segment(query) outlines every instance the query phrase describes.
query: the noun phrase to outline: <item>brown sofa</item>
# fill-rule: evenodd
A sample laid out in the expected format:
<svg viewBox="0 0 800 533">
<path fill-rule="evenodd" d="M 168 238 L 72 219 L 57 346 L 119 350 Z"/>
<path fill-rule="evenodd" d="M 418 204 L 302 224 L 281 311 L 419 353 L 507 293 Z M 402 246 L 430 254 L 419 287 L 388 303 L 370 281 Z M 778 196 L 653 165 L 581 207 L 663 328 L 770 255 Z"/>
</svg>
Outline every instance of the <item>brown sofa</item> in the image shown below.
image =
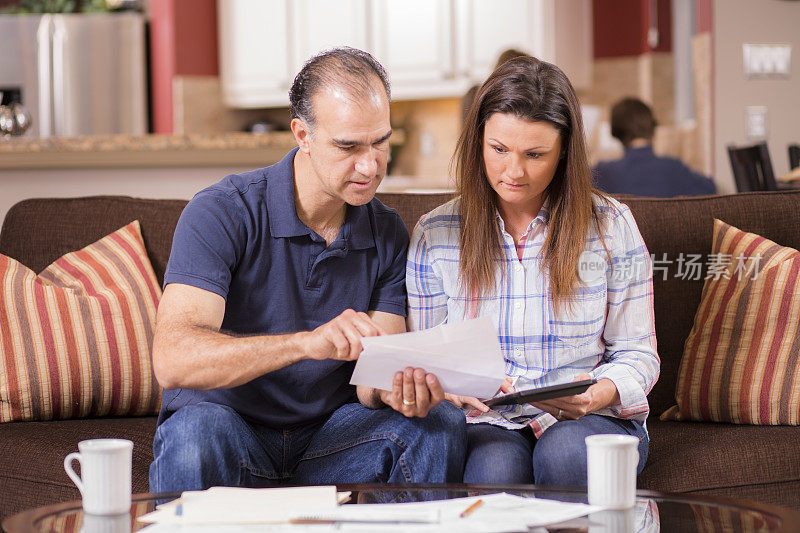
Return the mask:
<svg viewBox="0 0 800 533">
<path fill-rule="evenodd" d="M 680 357 L 699 302 L 703 281 L 685 281 L 674 276 L 674 263 L 666 280 L 655 279 L 655 304 L 658 347 L 662 362 L 661 378 L 649 396 L 652 414 L 648 423 L 651 439 L 649 462 L 639 479 L 639 487 L 664 491 L 746 498 L 800 509 L 800 428 L 744 426 L 725 424 L 659 421 L 656 417 L 674 403 L 673 396 Z M 0 233 L 0 252 L 15 258 L 38 272 L 62 254 L 84 247 L 135 219 L 140 220 L 145 243 L 157 276 L 161 281 L 168 257 L 173 230 L 185 200 L 151 200 L 122 197 L 94 197 L 69 199 L 34 199 L 21 202 L 9 210 Z M 33 506 L 80 498 L 77 490 L 62 469 L 63 456 L 76 449 L 78 440 L 100 437 L 123 437 L 134 441 L 133 492 L 148 491 L 148 467 L 152 457 L 151 445 L 156 423 L 155 417 L 0 423 L 0 518 Z M 650 253 L 675 259 L 681 252 L 707 255 L 711 248 L 712 220 L 714 216 L 742 229 L 755 232 L 784 245 L 800 248 L 800 192 L 773 192 L 675 199 L 623 198 L 632 209 Z M 411 228 L 420 215 L 448 199 L 447 195 L 382 194 L 380 199 L 397 209 Z"/>
</svg>

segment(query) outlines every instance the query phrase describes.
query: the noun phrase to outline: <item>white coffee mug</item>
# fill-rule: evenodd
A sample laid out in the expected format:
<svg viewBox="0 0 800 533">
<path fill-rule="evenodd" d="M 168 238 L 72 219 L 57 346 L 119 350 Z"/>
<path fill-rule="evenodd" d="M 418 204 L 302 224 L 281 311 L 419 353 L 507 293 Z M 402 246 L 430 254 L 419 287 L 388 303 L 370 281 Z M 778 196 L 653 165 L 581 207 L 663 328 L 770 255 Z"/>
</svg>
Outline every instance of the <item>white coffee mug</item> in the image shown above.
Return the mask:
<svg viewBox="0 0 800 533">
<path fill-rule="evenodd" d="M 589 522 L 588 533 L 635 533 L 635 506 L 634 508 L 615 510 L 605 510 L 592 513 L 589 514 Z"/>
<path fill-rule="evenodd" d="M 587 459 L 588 501 L 590 505 L 602 506 L 607 509 L 626 509 L 635 506 L 636 478 L 636 472 L 639 459 L 638 449 L 639 439 L 633 436 L 610 434 L 598 434 L 586 437 Z"/>
<path fill-rule="evenodd" d="M 129 512 L 117 515 L 99 515 L 84 513 L 82 526 L 79 533 L 129 533 L 132 531 L 131 516 Z"/>
<path fill-rule="evenodd" d="M 68 454 L 64 460 L 64 469 L 79 489 L 82 495 L 83 508 L 86 513 L 101 515 L 128 513 L 130 509 L 132 485 L 131 479 L 132 469 L 132 452 L 133 444 L 130 440 L 120 439 L 94 439 L 78 442 L 79 451 Z M 81 464 L 81 476 L 79 477 L 72 468 L 72 463 L 75 459 Z"/>
</svg>

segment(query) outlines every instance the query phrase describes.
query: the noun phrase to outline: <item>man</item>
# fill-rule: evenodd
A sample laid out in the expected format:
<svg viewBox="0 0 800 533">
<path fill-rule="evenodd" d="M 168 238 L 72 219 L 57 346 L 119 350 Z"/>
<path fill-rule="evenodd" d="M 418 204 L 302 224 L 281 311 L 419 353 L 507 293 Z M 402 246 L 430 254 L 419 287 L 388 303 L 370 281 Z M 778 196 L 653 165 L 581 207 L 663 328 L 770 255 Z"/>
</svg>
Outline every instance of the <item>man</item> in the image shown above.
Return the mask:
<svg viewBox="0 0 800 533">
<path fill-rule="evenodd" d="M 677 159 L 657 156 L 653 153 L 652 144 L 656 122 L 651 110 L 643 101 L 633 98 L 625 98 L 616 103 L 611 109 L 611 134 L 625 146 L 625 154 L 621 160 L 598 163 L 595 172 L 597 187 L 605 192 L 656 197 L 670 197 L 684 195 L 716 194 L 716 187 L 710 179 L 693 171 Z"/>
<path fill-rule="evenodd" d="M 186 207 L 176 227 L 153 343 L 153 368 L 164 390 L 149 483 L 153 492 L 201 489 L 216 485 L 255 486 L 280 483 L 307 484 L 383 481 L 394 482 L 459 482 L 464 458 L 465 424 L 462 412 L 447 401 L 435 376 L 410 367 L 396 374 L 391 392 L 348 385 L 364 336 L 404 332 L 406 306 L 404 280 L 408 233 L 398 214 L 372 197 L 386 170 L 390 134 L 389 87 L 385 71 L 368 53 L 344 47 L 312 57 L 295 79 L 290 92 L 293 134 L 299 146 L 270 167 L 228 177 L 197 194 Z"/>
</svg>

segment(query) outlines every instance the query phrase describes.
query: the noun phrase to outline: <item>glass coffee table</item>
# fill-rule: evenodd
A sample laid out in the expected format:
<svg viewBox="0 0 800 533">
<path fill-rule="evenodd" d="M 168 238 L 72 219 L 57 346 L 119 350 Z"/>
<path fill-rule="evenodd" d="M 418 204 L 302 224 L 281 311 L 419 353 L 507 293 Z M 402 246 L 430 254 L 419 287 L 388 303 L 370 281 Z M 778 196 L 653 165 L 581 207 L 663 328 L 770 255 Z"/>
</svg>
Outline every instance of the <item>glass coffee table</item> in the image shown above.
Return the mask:
<svg viewBox="0 0 800 533">
<path fill-rule="evenodd" d="M 532 529 L 531 531 L 613 533 L 638 532 L 800 532 L 800 512 L 750 501 L 711 497 L 679 495 L 640 490 L 637 494 L 636 508 L 626 511 L 605 511 L 545 528 Z M 164 494 L 134 494 L 130 514 L 114 517 L 100 517 L 83 514 L 80 501 L 50 505 L 26 511 L 5 519 L 2 525 L 6 533 L 78 533 L 127 533 L 146 528 L 136 518 L 153 510 L 157 501 L 172 500 L 180 495 L 176 493 Z M 377 503 L 416 501 L 455 498 L 502 492 L 523 496 L 573 502 L 586 503 L 586 492 L 584 488 L 558 488 L 527 486 L 472 485 L 421 485 L 403 486 L 380 484 L 343 484 L 336 487 L 341 491 L 351 491 L 350 504 L 367 505 Z M 252 526 L 253 531 L 270 531 L 266 526 Z"/>
</svg>

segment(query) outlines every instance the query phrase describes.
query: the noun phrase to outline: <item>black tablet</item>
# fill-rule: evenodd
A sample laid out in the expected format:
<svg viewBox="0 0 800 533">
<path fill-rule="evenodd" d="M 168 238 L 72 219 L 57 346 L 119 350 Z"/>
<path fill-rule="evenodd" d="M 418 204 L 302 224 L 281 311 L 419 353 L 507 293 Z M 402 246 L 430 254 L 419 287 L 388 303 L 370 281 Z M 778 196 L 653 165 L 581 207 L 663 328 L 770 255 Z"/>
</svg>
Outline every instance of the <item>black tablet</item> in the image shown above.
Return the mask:
<svg viewBox="0 0 800 533">
<path fill-rule="evenodd" d="M 487 400 L 483 401 L 487 406 L 521 404 L 533 402 L 565 396 L 580 394 L 584 392 L 597 381 L 593 379 L 585 380 L 542 387 L 533 389 L 518 391 L 514 393 L 503 395 Z"/>
</svg>

